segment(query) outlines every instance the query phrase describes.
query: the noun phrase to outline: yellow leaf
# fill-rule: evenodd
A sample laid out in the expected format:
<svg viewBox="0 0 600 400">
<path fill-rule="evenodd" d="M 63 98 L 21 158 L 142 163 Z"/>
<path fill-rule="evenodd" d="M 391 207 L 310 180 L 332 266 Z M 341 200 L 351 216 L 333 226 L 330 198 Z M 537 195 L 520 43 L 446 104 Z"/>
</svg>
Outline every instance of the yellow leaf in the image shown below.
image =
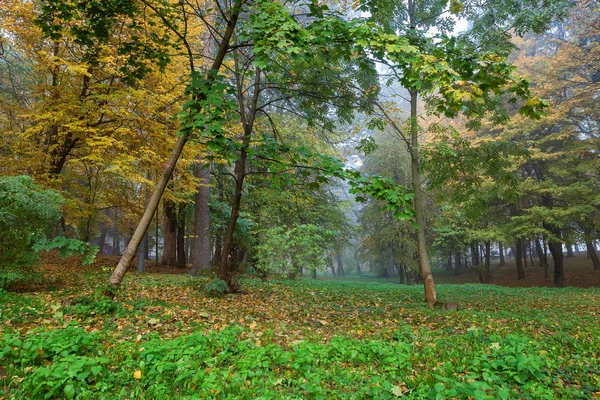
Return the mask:
<svg viewBox="0 0 600 400">
<path fill-rule="evenodd" d="M 141 379 L 142 373 L 140 370 L 136 370 L 133 374 L 133 378 L 136 379 Z"/>
</svg>

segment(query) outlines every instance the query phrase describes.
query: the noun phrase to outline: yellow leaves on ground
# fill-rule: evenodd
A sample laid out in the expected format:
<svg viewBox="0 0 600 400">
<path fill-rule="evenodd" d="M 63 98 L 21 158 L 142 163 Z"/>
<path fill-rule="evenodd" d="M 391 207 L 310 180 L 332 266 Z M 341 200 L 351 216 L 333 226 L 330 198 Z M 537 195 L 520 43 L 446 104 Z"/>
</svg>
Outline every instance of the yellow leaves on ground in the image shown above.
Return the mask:
<svg viewBox="0 0 600 400">
<path fill-rule="evenodd" d="M 136 370 L 133 374 L 133 378 L 136 379 L 141 379 L 142 376 L 142 372 L 140 370 Z"/>
</svg>

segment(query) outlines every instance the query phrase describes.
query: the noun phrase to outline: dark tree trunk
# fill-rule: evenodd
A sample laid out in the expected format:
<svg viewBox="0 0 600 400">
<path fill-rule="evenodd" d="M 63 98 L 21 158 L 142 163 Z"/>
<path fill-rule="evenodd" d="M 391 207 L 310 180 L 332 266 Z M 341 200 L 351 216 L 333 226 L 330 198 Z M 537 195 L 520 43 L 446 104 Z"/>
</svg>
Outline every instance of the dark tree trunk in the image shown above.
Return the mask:
<svg viewBox="0 0 600 400">
<path fill-rule="evenodd" d="M 523 263 L 524 267 L 526 268 L 528 267 L 527 256 L 527 248 L 523 239 L 521 239 L 521 247 Z"/>
<path fill-rule="evenodd" d="M 398 265 L 398 271 L 400 285 L 405 283 L 405 268 L 402 263 Z"/>
<path fill-rule="evenodd" d="M 115 224 L 113 231 L 113 245 L 112 254 L 115 255 L 119 255 L 121 254 L 120 245 L 120 235 L 119 230 L 117 225 Z"/>
<path fill-rule="evenodd" d="M 145 269 L 145 261 L 147 257 L 146 249 L 147 249 L 148 236 L 148 232 L 146 232 L 142 241 L 142 245 L 138 248 L 138 271 L 139 273 L 143 273 Z"/>
<path fill-rule="evenodd" d="M 105 224 L 104 223 L 100 223 L 100 235 L 99 242 L 98 247 L 99 245 L 99 252 L 100 254 L 104 254 L 104 249 L 106 241 L 107 232 L 108 230 Z"/>
<path fill-rule="evenodd" d="M 525 279 L 525 272 L 523 264 L 523 248 L 522 239 L 518 239 L 516 242 L 515 247 L 516 252 L 515 257 L 517 269 L 518 277 L 519 280 Z"/>
<path fill-rule="evenodd" d="M 177 237 L 176 206 L 172 201 L 163 200 L 163 220 L 164 230 L 163 251 L 161 263 L 166 265 L 175 266 L 177 262 L 176 254 L 177 246 Z"/>
<path fill-rule="evenodd" d="M 570 258 L 574 257 L 573 249 L 571 244 L 566 244 L 567 259 L 568 258 Z"/>
<path fill-rule="evenodd" d="M 211 260 L 210 227 L 210 217 L 209 213 L 210 195 L 210 168 L 202 168 L 198 163 L 195 167 L 195 174 L 199 181 L 199 185 L 195 200 L 195 212 L 194 235 L 191 246 L 192 250 L 191 259 L 192 268 L 190 274 L 195 275 L 201 270 L 209 270 Z"/>
<path fill-rule="evenodd" d="M 596 271 L 600 270 L 600 261 L 596 251 L 591 240 L 586 240 L 586 244 L 587 252 L 593 264 L 593 269 Z"/>
<path fill-rule="evenodd" d="M 452 271 L 453 267 L 452 266 L 452 255 L 449 255 L 447 259 L 445 269 L 448 271 Z"/>
<path fill-rule="evenodd" d="M 537 239 L 535 241 L 536 251 L 539 259 L 540 267 L 548 268 L 547 267 L 547 261 L 545 252 L 542 248 L 541 240 Z"/>
<path fill-rule="evenodd" d="M 454 275 L 457 276 L 461 275 L 461 253 L 459 252 L 455 252 L 454 257 Z"/>
<path fill-rule="evenodd" d="M 333 261 L 331 257 L 327 257 L 327 259 L 328 265 L 331 271 L 333 277 L 336 277 L 336 272 L 335 267 Z M 371 269 L 370 269 L 372 272 L 372 264 L 370 261 Z"/>
<path fill-rule="evenodd" d="M 234 195 L 231 207 L 231 213 L 223 241 L 223 246 L 219 268 L 219 277 L 227 282 L 230 290 L 234 292 L 239 289 L 235 287 L 234 276 L 234 271 L 237 266 L 233 265 L 229 259 L 233 244 L 233 236 L 240 213 L 243 184 L 246 176 L 246 165 L 251 138 L 255 119 L 257 111 L 258 98 L 260 93 L 260 87 L 261 71 L 257 68 L 255 72 L 254 90 L 253 97 L 251 101 L 250 110 L 246 110 L 241 97 L 243 91 L 241 87 L 241 80 L 237 73 L 238 88 L 237 92 L 240 97 L 238 104 L 244 128 L 239 158 L 236 162 L 234 170 L 235 182 Z"/>
<path fill-rule="evenodd" d="M 361 266 L 360 262 L 357 261 L 357 274 L 360 275 L 362 274 Z"/>
<path fill-rule="evenodd" d="M 181 267 L 185 267 L 187 262 L 186 258 L 185 239 L 185 205 L 180 203 L 178 207 L 177 220 L 177 266 Z"/>
<path fill-rule="evenodd" d="M 554 267 L 554 282 L 555 286 L 560 287 L 565 287 L 564 270 L 564 257 L 562 247 L 562 243 L 558 241 L 549 241 L 548 246 L 553 257 Z"/>
<path fill-rule="evenodd" d="M 470 245 L 471 251 L 471 255 L 473 266 L 479 265 L 480 263 L 479 258 L 478 245 L 473 243 Z"/>
<path fill-rule="evenodd" d="M 547 223 L 543 223 L 543 227 L 552 234 L 548 241 L 548 246 L 553 257 L 554 267 L 554 283 L 556 287 L 565 287 L 564 270 L 564 257 L 562 248 L 563 244 L 562 237 L 562 232 L 560 228 L 553 224 Z M 548 208 L 553 208 L 553 203 L 552 198 L 548 195 L 543 197 L 543 205 Z M 567 244 L 567 250 L 569 247 Z"/>
<path fill-rule="evenodd" d="M 345 274 L 343 266 L 343 259 L 341 250 L 336 252 L 337 266 L 337 271 L 338 277 L 345 277 Z"/>
<path fill-rule="evenodd" d="M 530 264 L 533 268 L 534 265 L 533 256 L 533 248 L 531 240 L 528 240 L 528 248 L 530 260 Z"/>
<path fill-rule="evenodd" d="M 500 257 L 499 262 L 499 266 L 504 266 L 505 264 L 504 250 L 503 246 L 503 242 L 499 242 L 499 255 Z"/>
</svg>

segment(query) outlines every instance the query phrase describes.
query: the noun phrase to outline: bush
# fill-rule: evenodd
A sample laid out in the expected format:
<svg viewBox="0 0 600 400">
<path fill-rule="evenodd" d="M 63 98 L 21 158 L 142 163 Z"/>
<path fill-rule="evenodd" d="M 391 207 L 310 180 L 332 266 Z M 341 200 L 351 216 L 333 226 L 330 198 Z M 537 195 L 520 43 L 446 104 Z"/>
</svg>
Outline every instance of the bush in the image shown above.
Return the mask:
<svg viewBox="0 0 600 400">
<path fill-rule="evenodd" d="M 226 282 L 220 279 L 213 279 L 206 285 L 205 290 L 205 294 L 210 297 L 220 297 L 224 295 L 228 292 L 228 286 Z"/>
<path fill-rule="evenodd" d="M 53 227 L 57 226 L 60 216 L 59 208 L 63 200 L 59 193 L 53 190 L 46 189 L 34 183 L 31 177 L 25 176 L 0 177 L 0 231 L 3 235 L 0 239 L 0 288 L 6 287 L 14 283 L 34 280 L 38 277 L 36 268 L 39 262 L 38 251 L 59 248 L 62 256 L 68 256 L 74 254 L 84 255 L 84 263 L 91 263 L 97 250 L 82 242 L 61 237 L 50 239 Z"/>
</svg>

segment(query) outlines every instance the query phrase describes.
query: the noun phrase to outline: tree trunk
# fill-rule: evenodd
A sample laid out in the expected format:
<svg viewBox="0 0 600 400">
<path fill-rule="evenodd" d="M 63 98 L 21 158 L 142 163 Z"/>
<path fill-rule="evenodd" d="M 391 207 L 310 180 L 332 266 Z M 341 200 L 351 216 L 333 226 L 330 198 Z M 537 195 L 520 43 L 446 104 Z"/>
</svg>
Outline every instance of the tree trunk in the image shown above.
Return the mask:
<svg viewBox="0 0 600 400">
<path fill-rule="evenodd" d="M 504 250 L 503 246 L 503 242 L 499 242 L 499 255 L 500 257 L 498 266 L 503 266 L 505 265 Z"/>
<path fill-rule="evenodd" d="M 411 144 L 410 148 L 411 160 L 411 177 L 414 194 L 413 200 L 415 209 L 417 229 L 417 249 L 421 274 L 424 284 L 425 300 L 429 308 L 433 308 L 437 298 L 435 288 L 435 286 L 429 263 L 426 245 L 423 195 L 421 189 L 421 183 L 419 159 L 418 117 L 417 110 L 418 95 L 416 91 L 410 91 L 410 101 L 411 105 L 410 124 Z"/>
<path fill-rule="evenodd" d="M 104 223 L 100 223 L 100 229 L 99 248 L 99 252 L 100 254 L 104 254 L 104 249 L 106 241 L 106 238 L 108 230 L 105 224 Z"/>
<path fill-rule="evenodd" d="M 553 257 L 554 267 L 554 283 L 556 287 L 565 287 L 564 270 L 564 257 L 562 247 L 562 242 L 552 240 L 548 242 L 548 246 Z"/>
<path fill-rule="evenodd" d="M 145 261 L 147 257 L 147 245 L 146 247 L 148 240 L 148 233 L 147 231 L 143 238 L 142 245 L 139 247 L 137 257 L 138 255 L 138 271 L 139 273 L 143 273 L 145 269 Z"/>
<path fill-rule="evenodd" d="M 523 248 L 522 239 L 517 239 L 515 246 L 516 253 L 515 256 L 517 270 L 518 276 L 518 280 L 526 279 L 525 278 L 525 272 L 523 264 Z"/>
<path fill-rule="evenodd" d="M 345 272 L 343 266 L 343 259 L 341 250 L 336 252 L 337 268 L 337 273 L 338 277 L 345 277 Z"/>
<path fill-rule="evenodd" d="M 547 261 L 546 256 L 539 239 L 535 239 L 536 252 L 537 252 L 539 260 L 540 266 L 546 268 L 547 266 Z"/>
<path fill-rule="evenodd" d="M 186 143 L 189 138 L 190 134 L 186 132 L 179 137 L 162 174 L 158 181 L 156 186 L 140 222 L 137 227 L 127 248 L 117 266 L 111 275 L 109 282 L 111 286 L 105 290 L 104 294 L 109 297 L 113 298 L 123 279 L 148 228 L 172 173 Z M 241 9 L 242 0 L 235 0 L 230 18 L 227 22 L 227 26 L 220 43 L 218 51 L 210 70 L 216 72 L 220 69 L 226 54 L 229 48 L 229 44 L 235 28 Z M 190 73 L 195 71 L 192 64 Z M 204 93 L 201 100 L 207 99 Z"/>
<path fill-rule="evenodd" d="M 530 260 L 530 264 L 533 268 L 534 265 L 533 256 L 533 249 L 531 240 L 528 240 L 528 248 Z"/>
<path fill-rule="evenodd" d="M 199 185 L 195 200 L 195 212 L 194 235 L 192 243 L 192 251 L 191 260 L 192 268 L 190 272 L 193 275 L 197 275 L 200 270 L 206 271 L 210 269 L 211 256 L 210 231 L 210 217 L 209 213 L 210 195 L 210 168 L 202 168 L 201 163 L 196 163 L 195 168 L 195 175 L 199 180 Z"/>
<path fill-rule="evenodd" d="M 121 254 L 120 245 L 120 235 L 119 230 L 116 224 L 115 225 L 113 231 L 113 243 L 112 254 L 115 255 L 119 255 Z"/>
<path fill-rule="evenodd" d="M 586 240 L 585 245 L 586 243 L 587 252 L 593 264 L 593 269 L 596 271 L 600 270 L 600 260 L 595 249 L 591 240 Z"/>
<path fill-rule="evenodd" d="M 177 266 L 181 267 L 185 267 L 187 263 L 185 247 L 185 204 L 180 203 L 178 207 L 177 220 Z"/>
<path fill-rule="evenodd" d="M 455 252 L 454 257 L 454 275 L 457 276 L 461 275 L 461 253 L 459 252 Z"/>
<path fill-rule="evenodd" d="M 573 249 L 571 244 L 566 244 L 565 247 L 566 245 L 567 258 L 571 258 L 574 257 Z"/>
<path fill-rule="evenodd" d="M 219 275 L 228 285 L 231 291 L 235 291 L 239 288 L 234 287 L 233 276 L 234 268 L 229 258 L 233 241 L 233 236 L 240 211 L 243 185 L 245 177 L 246 164 L 250 142 L 257 110 L 258 97 L 260 93 L 260 83 L 261 71 L 257 68 L 255 72 L 254 92 L 251 107 L 247 115 L 242 99 L 238 101 L 244 127 L 244 133 L 241 146 L 239 159 L 235 162 L 235 183 L 234 196 L 231 208 L 231 214 L 223 241 L 223 248 L 220 261 L 219 271 Z M 241 81 L 238 78 L 238 96 L 242 96 Z"/>
<path fill-rule="evenodd" d="M 327 259 L 328 265 L 331 271 L 333 277 L 336 277 L 336 272 L 334 264 L 332 258 L 328 256 Z M 372 267 L 371 270 L 372 272 Z"/>
<path fill-rule="evenodd" d="M 177 265 L 177 230 L 176 209 L 176 205 L 171 201 L 164 200 L 163 203 L 163 228 L 164 232 L 163 249 L 163 253 L 161 263 L 166 265 L 173 266 Z"/>
<path fill-rule="evenodd" d="M 470 247 L 471 251 L 471 255 L 473 266 L 476 266 L 480 264 L 479 258 L 478 245 L 473 243 L 471 243 Z"/>
</svg>

